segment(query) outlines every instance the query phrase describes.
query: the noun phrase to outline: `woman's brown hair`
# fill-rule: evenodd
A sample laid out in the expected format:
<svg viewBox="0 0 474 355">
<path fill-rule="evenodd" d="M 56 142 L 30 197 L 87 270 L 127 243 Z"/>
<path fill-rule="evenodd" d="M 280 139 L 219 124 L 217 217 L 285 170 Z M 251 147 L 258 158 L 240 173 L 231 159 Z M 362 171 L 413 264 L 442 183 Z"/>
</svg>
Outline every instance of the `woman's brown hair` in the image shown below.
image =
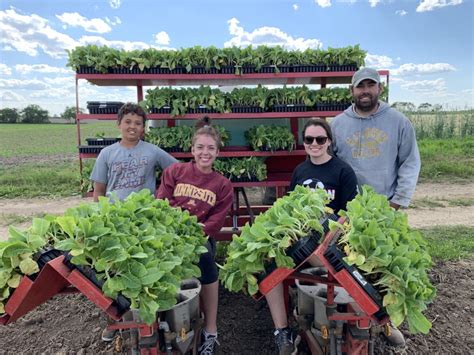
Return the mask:
<svg viewBox="0 0 474 355">
<path fill-rule="evenodd" d="M 196 130 L 192 138 L 192 145 L 194 145 L 199 135 L 208 135 L 214 139 L 218 148 L 222 147 L 221 146 L 221 138 L 219 132 L 212 126 L 211 125 L 211 119 L 207 116 L 205 116 L 197 122 L 195 126 Z"/>
</svg>

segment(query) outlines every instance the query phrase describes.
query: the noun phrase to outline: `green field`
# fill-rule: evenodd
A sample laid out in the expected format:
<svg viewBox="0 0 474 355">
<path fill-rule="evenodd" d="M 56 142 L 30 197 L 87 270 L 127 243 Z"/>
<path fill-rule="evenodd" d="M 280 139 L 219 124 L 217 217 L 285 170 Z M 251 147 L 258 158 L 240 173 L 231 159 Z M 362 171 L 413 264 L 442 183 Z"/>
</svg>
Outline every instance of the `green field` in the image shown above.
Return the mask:
<svg viewBox="0 0 474 355">
<path fill-rule="evenodd" d="M 0 158 L 6 158 L 20 156 L 43 156 L 68 153 L 77 153 L 77 128 L 75 124 L 0 124 Z M 114 122 L 97 121 L 93 122 L 81 123 L 81 130 L 82 144 L 85 144 L 85 138 L 92 138 L 98 133 L 104 132 L 107 137 L 115 137 L 119 134 L 119 130 Z"/>
<path fill-rule="evenodd" d="M 80 183 L 78 159 L 70 157 L 77 153 L 77 126 L 72 124 L 0 124 L 0 198 L 11 198 L 22 197 L 27 198 L 39 196 L 50 197 L 68 196 L 80 194 Z M 465 182 L 474 181 L 474 135 L 464 136 L 455 135 L 453 130 L 453 136 L 438 139 L 432 138 L 419 139 L 419 146 L 422 159 L 421 182 L 437 182 L 448 181 Z M 82 145 L 86 143 L 84 138 L 95 137 L 97 133 L 103 133 L 107 136 L 116 137 L 118 132 L 115 122 L 107 121 L 88 122 L 81 124 Z M 22 158 L 28 158 L 26 163 L 22 163 Z M 70 155 L 64 159 L 65 154 Z"/>
</svg>

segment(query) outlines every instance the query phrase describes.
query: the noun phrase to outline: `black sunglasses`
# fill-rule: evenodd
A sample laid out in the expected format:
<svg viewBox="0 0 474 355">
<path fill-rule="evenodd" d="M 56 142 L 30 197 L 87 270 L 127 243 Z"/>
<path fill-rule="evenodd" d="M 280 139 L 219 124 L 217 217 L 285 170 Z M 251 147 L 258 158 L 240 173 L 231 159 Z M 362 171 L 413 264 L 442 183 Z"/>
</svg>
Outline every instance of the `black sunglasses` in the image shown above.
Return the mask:
<svg viewBox="0 0 474 355">
<path fill-rule="evenodd" d="M 309 145 L 313 143 L 315 139 L 318 145 L 323 145 L 327 142 L 328 138 L 327 136 L 320 136 L 316 137 L 310 136 L 304 136 L 303 139 L 304 143 Z"/>
</svg>

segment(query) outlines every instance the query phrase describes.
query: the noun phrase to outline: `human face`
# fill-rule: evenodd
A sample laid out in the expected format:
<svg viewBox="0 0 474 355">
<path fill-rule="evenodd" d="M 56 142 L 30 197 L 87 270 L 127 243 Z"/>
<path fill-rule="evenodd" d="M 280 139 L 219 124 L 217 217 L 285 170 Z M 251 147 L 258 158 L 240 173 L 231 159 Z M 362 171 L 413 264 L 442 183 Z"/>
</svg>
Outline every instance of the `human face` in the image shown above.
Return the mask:
<svg viewBox="0 0 474 355">
<path fill-rule="evenodd" d="M 357 110 L 361 112 L 368 113 L 373 113 L 377 109 L 378 99 L 380 94 L 382 90 L 381 85 L 369 79 L 365 79 L 356 86 L 351 88 L 352 95 L 354 99 L 355 105 Z"/>
<path fill-rule="evenodd" d="M 126 145 L 135 145 L 139 140 L 142 136 L 144 132 L 144 118 L 133 113 L 129 113 L 124 115 L 118 126 L 120 130 L 122 138 L 122 142 Z"/>
<path fill-rule="evenodd" d="M 330 156 L 328 152 L 328 148 L 331 143 L 331 141 L 328 137 L 327 133 L 323 127 L 314 125 L 309 125 L 306 129 L 304 133 L 304 137 L 314 137 L 326 137 L 327 139 L 324 144 L 318 144 L 316 139 L 313 139 L 310 144 L 304 143 L 305 151 L 309 156 L 312 162 L 317 164 L 321 164 L 329 160 Z"/>
<path fill-rule="evenodd" d="M 209 135 L 205 134 L 200 134 L 202 135 L 198 135 L 191 149 L 191 152 L 196 162 L 196 166 L 201 172 L 208 173 L 212 172 L 212 165 L 216 158 L 219 152 L 215 139 Z"/>
</svg>

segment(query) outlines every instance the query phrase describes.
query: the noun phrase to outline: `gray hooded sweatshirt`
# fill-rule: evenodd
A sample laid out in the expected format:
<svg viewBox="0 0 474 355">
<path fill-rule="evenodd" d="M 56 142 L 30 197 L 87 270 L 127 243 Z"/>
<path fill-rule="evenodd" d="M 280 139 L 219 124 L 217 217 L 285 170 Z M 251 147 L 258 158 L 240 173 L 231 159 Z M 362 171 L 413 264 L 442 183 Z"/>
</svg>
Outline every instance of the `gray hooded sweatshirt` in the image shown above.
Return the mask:
<svg viewBox="0 0 474 355">
<path fill-rule="evenodd" d="M 353 105 L 332 120 L 331 125 L 333 132 L 333 148 L 336 155 L 350 165 L 354 170 L 360 185 L 368 184 L 374 188 L 376 192 L 384 195 L 393 202 L 402 206 L 408 206 L 415 189 L 421 165 L 414 129 L 408 118 L 385 103 L 381 101 L 378 110 L 368 117 L 361 117 L 355 112 Z"/>
</svg>

